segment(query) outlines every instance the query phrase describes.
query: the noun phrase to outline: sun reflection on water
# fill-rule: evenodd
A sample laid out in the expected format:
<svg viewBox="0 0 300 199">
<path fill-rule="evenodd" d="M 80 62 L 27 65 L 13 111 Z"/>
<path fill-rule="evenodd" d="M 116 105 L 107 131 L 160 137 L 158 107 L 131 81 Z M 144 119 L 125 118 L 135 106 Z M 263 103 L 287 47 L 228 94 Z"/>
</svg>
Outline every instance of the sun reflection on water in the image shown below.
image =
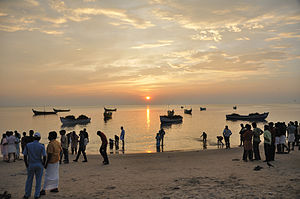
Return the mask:
<svg viewBox="0 0 300 199">
<path fill-rule="evenodd" d="M 149 130 L 150 126 L 150 109 L 148 105 L 147 107 L 147 127 Z"/>
</svg>

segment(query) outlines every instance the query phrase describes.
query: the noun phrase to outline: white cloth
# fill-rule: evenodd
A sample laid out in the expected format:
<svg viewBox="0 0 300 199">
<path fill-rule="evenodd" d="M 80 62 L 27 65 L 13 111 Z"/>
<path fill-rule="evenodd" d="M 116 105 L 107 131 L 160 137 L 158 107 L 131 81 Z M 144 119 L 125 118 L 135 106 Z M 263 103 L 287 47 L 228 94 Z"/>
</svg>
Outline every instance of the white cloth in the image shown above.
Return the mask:
<svg viewBox="0 0 300 199">
<path fill-rule="evenodd" d="M 55 163 L 48 163 L 47 168 L 45 172 L 44 185 L 43 189 L 46 190 L 51 190 L 57 188 L 58 188 L 59 182 L 59 162 Z"/>
<path fill-rule="evenodd" d="M 280 144 L 280 137 L 275 137 L 275 145 Z"/>
<path fill-rule="evenodd" d="M 279 144 L 285 144 L 286 140 L 286 136 L 285 135 L 281 135 L 280 137 Z"/>
<path fill-rule="evenodd" d="M 288 142 L 294 142 L 295 140 L 295 135 L 293 134 L 288 134 Z"/>
</svg>

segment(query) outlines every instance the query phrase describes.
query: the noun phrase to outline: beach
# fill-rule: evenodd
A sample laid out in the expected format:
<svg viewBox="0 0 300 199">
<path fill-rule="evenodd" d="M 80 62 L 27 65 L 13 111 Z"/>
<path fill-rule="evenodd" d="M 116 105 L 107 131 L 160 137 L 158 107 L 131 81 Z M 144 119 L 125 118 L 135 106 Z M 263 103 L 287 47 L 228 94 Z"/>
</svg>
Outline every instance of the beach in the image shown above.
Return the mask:
<svg viewBox="0 0 300 199">
<path fill-rule="evenodd" d="M 59 193 L 52 193 L 48 192 L 40 198 L 165 198 L 163 199 L 172 198 L 298 198 L 300 194 L 300 151 L 296 150 L 288 154 L 276 154 L 275 161 L 270 163 L 275 167 L 269 167 L 266 162 L 260 161 L 246 162 L 242 161 L 243 148 L 234 148 L 230 149 L 223 149 L 192 151 L 179 151 L 156 153 L 109 155 L 110 165 L 102 165 L 103 158 L 99 155 L 88 155 L 88 163 L 83 163 L 80 158 L 77 163 L 72 162 L 60 165 L 60 176 Z M 26 178 L 26 169 L 23 161 L 20 160 L 14 163 L 0 162 L 0 173 L 1 179 L 0 192 L 8 191 L 12 196 L 12 198 L 22 198 L 24 194 L 24 190 Z M 252 170 L 257 166 L 261 166 L 263 168 L 258 171 Z M 264 158 L 263 149 L 261 149 L 262 160 Z M 74 157 L 70 154 L 70 161 Z M 35 181 L 32 188 L 34 192 Z"/>
</svg>

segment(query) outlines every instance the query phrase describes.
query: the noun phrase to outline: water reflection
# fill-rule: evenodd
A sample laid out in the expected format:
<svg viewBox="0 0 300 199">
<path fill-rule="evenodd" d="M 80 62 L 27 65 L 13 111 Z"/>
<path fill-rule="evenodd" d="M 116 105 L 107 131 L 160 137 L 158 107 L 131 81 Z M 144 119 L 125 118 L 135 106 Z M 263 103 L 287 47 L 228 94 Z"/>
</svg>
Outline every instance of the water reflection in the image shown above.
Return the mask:
<svg viewBox="0 0 300 199">
<path fill-rule="evenodd" d="M 150 110 L 148 105 L 147 107 L 147 127 L 149 130 L 150 126 Z"/>
</svg>

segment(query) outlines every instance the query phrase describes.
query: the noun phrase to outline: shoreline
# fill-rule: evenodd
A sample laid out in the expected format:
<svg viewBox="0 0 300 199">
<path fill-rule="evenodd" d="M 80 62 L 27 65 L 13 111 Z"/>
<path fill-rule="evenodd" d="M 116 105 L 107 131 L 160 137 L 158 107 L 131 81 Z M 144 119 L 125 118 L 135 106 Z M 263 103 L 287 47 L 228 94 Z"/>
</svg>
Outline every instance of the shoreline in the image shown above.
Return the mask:
<svg viewBox="0 0 300 199">
<path fill-rule="evenodd" d="M 81 162 L 83 159 L 82 155 L 77 163 L 72 162 L 74 155 L 70 155 L 70 164 L 60 164 L 60 174 L 59 193 L 52 193 L 48 192 L 40 198 L 145 198 L 256 198 L 297 198 L 300 193 L 300 150 L 293 151 L 289 154 L 276 154 L 275 161 L 270 163 L 275 167 L 268 167 L 266 163 L 262 161 L 245 162 L 241 161 L 243 150 L 240 146 L 236 148 L 217 150 L 219 149 L 207 150 L 183 151 L 155 153 L 123 154 L 118 156 L 108 154 L 110 165 L 102 165 L 102 157 L 100 155 L 87 155 L 88 159 L 87 163 Z M 0 186 L 0 194 L 7 190 L 12 196 L 12 198 L 21 198 L 24 194 L 25 181 L 27 176 L 25 166 L 23 161 L 18 161 L 14 163 L 7 163 L 0 161 L 0 175 L 2 179 Z M 253 170 L 258 165 L 263 168 L 257 172 Z M 261 157 L 264 159 L 263 150 L 260 150 Z"/>
</svg>

